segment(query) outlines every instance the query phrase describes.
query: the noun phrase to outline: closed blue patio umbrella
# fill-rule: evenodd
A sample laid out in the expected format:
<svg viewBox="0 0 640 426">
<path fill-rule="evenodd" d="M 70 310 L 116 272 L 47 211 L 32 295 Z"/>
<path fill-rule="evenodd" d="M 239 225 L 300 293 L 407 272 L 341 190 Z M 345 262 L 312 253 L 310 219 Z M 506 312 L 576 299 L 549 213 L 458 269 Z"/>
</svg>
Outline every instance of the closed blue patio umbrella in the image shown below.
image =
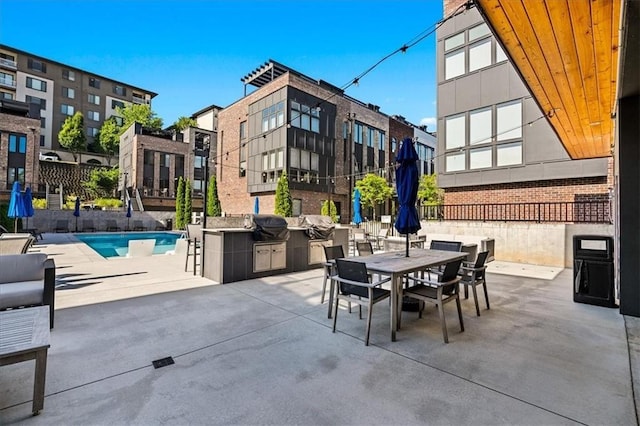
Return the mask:
<svg viewBox="0 0 640 426">
<path fill-rule="evenodd" d="M 27 189 L 26 187 L 24 194 L 22 195 L 22 199 L 24 206 L 24 212 L 25 216 L 27 219 L 27 226 L 24 228 L 28 228 L 28 219 L 29 217 L 33 217 L 34 213 L 34 210 L 32 196 L 32 192 L 30 187 L 28 187 Z"/>
<path fill-rule="evenodd" d="M 14 181 L 11 192 L 10 196 L 9 209 L 8 207 L 7 217 L 14 218 L 14 232 L 18 233 L 17 232 L 17 222 L 18 218 L 25 217 L 24 204 L 22 200 L 22 196 L 21 189 L 19 181 Z"/>
<path fill-rule="evenodd" d="M 75 232 L 78 232 L 78 218 L 80 215 L 80 198 L 78 197 L 76 197 L 74 210 L 73 214 L 75 217 Z"/>
<path fill-rule="evenodd" d="M 259 214 L 259 198 L 257 197 L 255 197 L 254 206 L 254 214 Z"/>
<path fill-rule="evenodd" d="M 353 203 L 353 207 L 354 211 L 353 216 L 353 220 L 351 221 L 357 225 L 359 225 L 363 220 L 361 214 L 361 196 L 360 192 L 358 188 L 355 188 L 354 192 Z"/>
<path fill-rule="evenodd" d="M 417 164 L 418 156 L 411 138 L 405 138 L 403 141 L 396 159 L 397 164 L 396 173 L 396 188 L 399 205 L 400 203 L 398 214 L 394 226 L 402 234 L 406 234 L 406 257 L 409 257 L 409 234 L 417 232 L 421 227 L 416 206 L 417 196 L 419 181 Z"/>
<path fill-rule="evenodd" d="M 131 201 L 129 198 L 127 205 L 127 210 L 126 214 L 127 220 L 127 230 L 129 230 L 129 222 L 132 214 L 132 210 Z"/>
</svg>

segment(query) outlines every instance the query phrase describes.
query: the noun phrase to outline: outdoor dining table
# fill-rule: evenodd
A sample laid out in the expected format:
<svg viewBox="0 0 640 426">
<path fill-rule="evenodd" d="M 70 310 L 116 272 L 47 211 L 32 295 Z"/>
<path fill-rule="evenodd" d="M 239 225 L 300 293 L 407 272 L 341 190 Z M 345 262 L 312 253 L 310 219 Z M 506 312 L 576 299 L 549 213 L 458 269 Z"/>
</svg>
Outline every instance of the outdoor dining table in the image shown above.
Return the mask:
<svg viewBox="0 0 640 426">
<path fill-rule="evenodd" d="M 391 277 L 391 299 L 390 320 L 391 340 L 395 342 L 398 325 L 399 311 L 401 307 L 401 301 L 403 277 L 408 274 L 421 271 L 457 260 L 466 258 L 467 253 L 415 248 L 410 248 L 409 257 L 406 256 L 405 250 L 384 252 L 366 256 L 349 257 L 348 260 L 365 263 L 368 272 Z M 332 280 L 330 291 L 329 318 L 331 314 L 332 304 L 335 288 L 335 281 Z"/>
</svg>

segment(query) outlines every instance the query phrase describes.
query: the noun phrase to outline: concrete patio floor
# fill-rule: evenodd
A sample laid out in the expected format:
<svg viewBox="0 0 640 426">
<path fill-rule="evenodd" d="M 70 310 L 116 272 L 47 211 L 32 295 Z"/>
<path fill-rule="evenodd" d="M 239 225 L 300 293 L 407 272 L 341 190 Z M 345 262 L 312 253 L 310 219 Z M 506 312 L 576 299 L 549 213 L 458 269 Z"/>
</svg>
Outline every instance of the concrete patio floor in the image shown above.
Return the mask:
<svg viewBox="0 0 640 426">
<path fill-rule="evenodd" d="M 0 424 L 124 424 L 131 425 L 168 424 L 382 424 L 386 425 L 415 424 L 543 424 L 638 425 L 633 382 L 637 389 L 640 360 L 640 319 L 621 316 L 617 310 L 572 302 L 572 271 L 564 269 L 551 280 L 489 273 L 490 311 L 481 303 L 481 316 L 477 318 L 472 298 L 463 301 L 465 332 L 460 334 L 453 304 L 446 305 L 450 344 L 443 344 L 437 313 L 431 306 L 421 320 L 413 312 L 404 312 L 397 342 L 389 340 L 389 306 L 385 303 L 375 305 L 370 347 L 364 347 L 365 321 L 341 308 L 337 332 L 333 334 L 326 304 L 320 305 L 322 269 L 221 285 L 183 271 L 183 260 L 166 255 L 140 259 L 104 259 L 69 234 L 45 234 L 45 239 L 34 248 L 55 257 L 57 268 L 56 319 L 49 350 L 44 408 L 39 416 L 31 417 L 33 362 L 0 367 Z M 154 369 L 152 360 L 172 356 L 176 364 Z"/>
</svg>

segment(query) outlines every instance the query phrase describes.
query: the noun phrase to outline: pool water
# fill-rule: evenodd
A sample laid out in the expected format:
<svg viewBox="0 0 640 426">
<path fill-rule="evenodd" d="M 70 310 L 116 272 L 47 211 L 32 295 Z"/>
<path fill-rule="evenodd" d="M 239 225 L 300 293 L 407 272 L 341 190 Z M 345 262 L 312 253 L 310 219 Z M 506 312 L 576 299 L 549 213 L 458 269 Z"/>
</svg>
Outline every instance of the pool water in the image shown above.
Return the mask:
<svg viewBox="0 0 640 426">
<path fill-rule="evenodd" d="M 170 250 L 174 250 L 177 239 L 181 237 L 181 233 L 165 232 L 125 232 L 123 233 L 105 233 L 83 234 L 75 234 L 75 237 L 86 244 L 100 255 L 106 258 L 115 257 L 126 257 L 128 250 L 128 242 L 132 240 L 155 239 L 156 241 L 153 254 L 164 254 Z"/>
</svg>

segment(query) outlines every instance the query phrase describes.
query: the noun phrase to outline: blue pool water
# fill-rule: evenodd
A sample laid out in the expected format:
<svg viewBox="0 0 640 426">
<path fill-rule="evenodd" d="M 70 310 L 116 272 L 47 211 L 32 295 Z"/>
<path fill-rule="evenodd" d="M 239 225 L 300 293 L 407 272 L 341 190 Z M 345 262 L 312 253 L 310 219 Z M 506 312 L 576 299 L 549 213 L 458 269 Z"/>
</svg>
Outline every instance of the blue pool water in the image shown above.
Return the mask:
<svg viewBox="0 0 640 426">
<path fill-rule="evenodd" d="M 128 242 L 131 240 L 155 239 L 156 241 L 153 254 L 163 254 L 170 250 L 175 250 L 176 240 L 180 238 L 181 233 L 163 232 L 127 232 L 125 233 L 105 233 L 83 234 L 75 234 L 75 237 L 86 244 L 99 254 L 105 258 L 114 257 L 125 257 L 128 251 Z"/>
</svg>

